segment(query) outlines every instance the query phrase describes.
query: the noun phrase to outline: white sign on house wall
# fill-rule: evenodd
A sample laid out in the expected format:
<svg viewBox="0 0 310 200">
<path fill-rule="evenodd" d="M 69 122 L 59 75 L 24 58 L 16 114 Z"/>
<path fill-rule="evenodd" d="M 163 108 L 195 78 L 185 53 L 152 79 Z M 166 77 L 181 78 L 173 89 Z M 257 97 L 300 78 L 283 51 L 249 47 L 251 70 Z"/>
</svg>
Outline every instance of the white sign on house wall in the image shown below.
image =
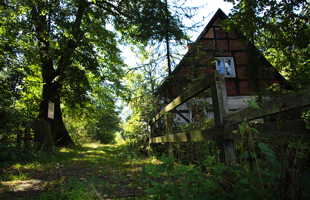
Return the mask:
<svg viewBox="0 0 310 200">
<path fill-rule="evenodd" d="M 48 118 L 53 119 L 54 119 L 54 110 L 55 104 L 51 102 L 49 102 L 48 107 Z"/>
</svg>

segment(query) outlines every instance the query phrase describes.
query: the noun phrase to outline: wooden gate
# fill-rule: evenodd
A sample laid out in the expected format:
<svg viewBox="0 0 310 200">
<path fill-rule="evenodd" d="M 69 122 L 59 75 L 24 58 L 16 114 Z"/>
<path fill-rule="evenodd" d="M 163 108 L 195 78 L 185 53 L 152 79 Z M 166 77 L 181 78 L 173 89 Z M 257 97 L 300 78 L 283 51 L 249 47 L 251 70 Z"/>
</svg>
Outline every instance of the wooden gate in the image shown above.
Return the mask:
<svg viewBox="0 0 310 200">
<path fill-rule="evenodd" d="M 217 141 L 218 147 L 220 151 L 220 157 L 221 161 L 225 161 L 229 165 L 235 165 L 236 161 L 234 151 L 233 140 L 241 137 L 240 133 L 233 133 L 233 130 L 238 129 L 238 124 L 242 122 L 245 117 L 249 120 L 261 118 L 282 112 L 283 110 L 288 111 L 310 106 L 310 90 L 305 91 L 285 96 L 266 102 L 258 104 L 261 109 L 250 107 L 228 114 L 228 104 L 224 76 L 217 70 L 215 70 L 183 93 L 179 96 L 156 115 L 149 123 L 151 128 L 149 139 L 149 148 L 153 148 L 153 143 L 166 143 L 169 154 L 169 156 L 173 156 L 171 150 L 173 142 L 181 142 L 200 141 L 213 140 Z M 201 93 L 210 87 L 211 91 L 215 126 L 209 129 L 182 133 L 172 134 L 172 119 L 167 115 L 165 113 L 169 112 Z M 253 124 L 253 126 L 259 133 L 259 135 L 255 137 L 265 138 L 278 136 L 280 131 L 282 135 L 293 136 L 299 136 L 305 133 L 309 134 L 310 130 L 306 129 L 306 125 L 304 121 L 286 121 L 284 122 L 275 122 L 260 124 Z M 159 137 L 152 137 L 154 133 L 154 124 L 163 117 L 165 117 L 166 127 L 166 135 Z"/>
</svg>

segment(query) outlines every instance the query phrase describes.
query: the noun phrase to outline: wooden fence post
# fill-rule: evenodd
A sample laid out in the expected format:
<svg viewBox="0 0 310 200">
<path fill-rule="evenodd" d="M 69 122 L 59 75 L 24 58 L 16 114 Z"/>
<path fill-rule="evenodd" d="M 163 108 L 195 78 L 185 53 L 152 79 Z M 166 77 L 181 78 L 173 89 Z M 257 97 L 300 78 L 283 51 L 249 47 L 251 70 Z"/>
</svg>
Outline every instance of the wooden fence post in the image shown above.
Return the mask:
<svg viewBox="0 0 310 200">
<path fill-rule="evenodd" d="M 149 139 L 149 143 L 148 148 L 149 146 L 148 156 L 153 156 L 154 145 L 155 144 L 151 143 L 151 140 L 154 135 L 154 129 L 155 123 L 150 123 L 150 128 Z"/>
<path fill-rule="evenodd" d="M 173 143 L 171 142 L 167 142 L 169 141 L 168 138 L 170 134 L 171 136 L 172 132 L 172 117 L 170 116 L 170 112 L 169 114 L 165 115 L 166 129 L 166 133 L 167 141 L 166 145 L 167 153 L 169 156 L 169 157 L 173 157 L 173 147 L 172 149 Z"/>
<path fill-rule="evenodd" d="M 28 121 L 25 123 L 24 138 L 24 142 L 26 147 L 29 147 L 30 146 L 31 136 L 31 123 L 32 122 Z"/>
<path fill-rule="evenodd" d="M 212 101 L 214 116 L 215 125 L 217 128 L 217 139 L 218 147 L 220 151 L 220 160 L 222 161 L 226 161 L 227 166 L 228 165 L 234 165 L 236 164 L 234 151 L 233 140 L 224 140 L 223 133 L 224 135 L 224 125 L 223 118 L 228 112 L 228 102 L 227 98 L 225 82 L 223 74 L 216 73 L 215 78 L 215 84 L 211 85 Z"/>
<path fill-rule="evenodd" d="M 17 135 L 17 146 L 20 147 L 21 147 L 21 141 L 22 133 L 15 134 Z"/>
</svg>

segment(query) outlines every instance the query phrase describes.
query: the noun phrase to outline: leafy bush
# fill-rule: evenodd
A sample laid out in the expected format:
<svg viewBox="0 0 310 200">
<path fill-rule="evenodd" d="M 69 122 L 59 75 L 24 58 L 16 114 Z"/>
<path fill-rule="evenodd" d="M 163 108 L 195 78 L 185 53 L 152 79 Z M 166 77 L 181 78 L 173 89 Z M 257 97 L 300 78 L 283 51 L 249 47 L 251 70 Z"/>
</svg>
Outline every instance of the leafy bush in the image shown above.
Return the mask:
<svg viewBox="0 0 310 200">
<path fill-rule="evenodd" d="M 19 146 L 15 144 L 7 143 L 0 143 L 0 162 L 2 166 L 4 166 L 16 163 L 24 163 L 31 162 L 37 159 L 37 151 L 36 153 L 37 146 L 34 144 L 32 144 L 28 146 L 25 145 Z"/>
<path fill-rule="evenodd" d="M 87 130 L 88 135 L 93 139 L 99 141 L 103 144 L 115 143 L 116 132 L 119 131 L 119 127 L 120 119 L 117 115 L 119 114 L 116 112 L 112 112 L 111 110 L 111 113 L 107 114 L 103 114 L 101 118 L 92 126 Z"/>
<path fill-rule="evenodd" d="M 119 132 L 116 132 L 115 136 L 116 134 L 115 140 L 117 144 L 123 144 L 125 141 L 122 135 L 122 132 L 118 131 Z"/>
<path fill-rule="evenodd" d="M 304 140 L 302 136 L 300 139 L 292 138 L 283 138 L 280 133 L 279 138 L 269 139 L 262 139 L 254 141 L 252 132 L 258 134 L 257 130 L 251 127 L 249 121 L 245 121 L 239 126 L 241 138 L 237 146 L 239 165 L 232 167 L 227 166 L 219 162 L 217 158 L 218 152 L 207 152 L 209 145 L 201 146 L 199 150 L 203 150 L 201 161 L 196 163 L 199 166 L 193 167 L 195 159 L 191 159 L 196 151 L 190 143 L 186 151 L 182 152 L 179 145 L 177 148 L 181 156 L 181 163 L 190 164 L 189 166 L 182 165 L 177 166 L 173 158 L 168 158 L 164 155 L 161 157 L 163 164 L 157 166 L 150 164 L 143 168 L 141 176 L 144 178 L 137 180 L 148 187 L 146 191 L 150 193 L 150 198 L 155 199 L 309 199 L 310 195 L 310 186 L 309 155 L 310 153 L 309 140 Z M 211 149 L 217 149 L 216 143 L 209 143 Z M 194 148 L 198 149 L 196 143 Z M 260 141 L 265 140 L 265 142 Z"/>
<path fill-rule="evenodd" d="M 192 142 L 184 143 L 174 143 L 174 150 L 175 148 L 174 154 L 178 162 L 185 165 L 194 164 L 200 166 L 204 166 L 204 162 L 211 156 L 215 156 L 213 157 L 216 158 L 216 162 L 218 162 L 219 151 L 217 149 L 217 143 L 218 142 L 214 141 L 209 140 L 211 141 Z"/>
<path fill-rule="evenodd" d="M 150 194 L 149 198 L 154 199 L 262 199 L 309 199 L 310 195 L 310 174 L 309 169 L 304 168 L 301 162 L 305 160 L 305 156 L 308 156 L 310 150 L 307 142 L 299 142 L 299 146 L 295 146 L 295 162 L 290 162 L 285 158 L 280 160 L 278 154 L 265 144 L 260 142 L 258 145 L 261 157 L 259 157 L 251 151 L 246 151 L 238 158 L 243 160 L 241 166 L 230 167 L 216 162 L 215 156 L 209 156 L 205 163 L 206 172 L 200 167 L 181 165 L 177 166 L 172 158 L 167 157 L 163 154 L 161 158 L 164 164 L 156 165 L 150 164 L 143 168 L 141 178 L 137 180 L 142 185 L 147 185 L 146 191 Z M 249 162 L 250 156 L 257 162 L 252 165 Z M 296 161 L 300 159 L 300 163 Z"/>
<path fill-rule="evenodd" d="M 25 144 L 25 143 L 22 139 L 21 143 L 16 143 L 16 136 L 6 136 L 6 134 L 3 134 L 3 138 L 1 139 L 0 140 L 0 165 L 1 167 L 5 167 L 16 164 L 23 164 L 30 163 L 42 159 L 49 158 L 58 152 L 54 151 L 45 151 L 44 144 L 41 149 L 38 149 L 38 145 L 36 143 L 32 142 Z"/>
</svg>

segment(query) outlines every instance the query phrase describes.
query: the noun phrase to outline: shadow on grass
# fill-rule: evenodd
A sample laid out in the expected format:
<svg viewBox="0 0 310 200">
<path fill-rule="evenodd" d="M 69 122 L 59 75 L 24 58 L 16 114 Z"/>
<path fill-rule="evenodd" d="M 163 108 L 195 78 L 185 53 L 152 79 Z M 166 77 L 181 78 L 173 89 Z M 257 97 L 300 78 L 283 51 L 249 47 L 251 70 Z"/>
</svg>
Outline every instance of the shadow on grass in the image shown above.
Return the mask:
<svg viewBox="0 0 310 200">
<path fill-rule="evenodd" d="M 31 197 L 31 195 L 36 196 L 46 192 L 43 188 L 44 183 L 61 179 L 64 175 L 66 179 L 73 178 L 78 182 L 81 179 L 89 177 L 99 179 L 101 181 L 117 181 L 124 180 L 128 181 L 128 173 L 132 174 L 134 172 L 138 173 L 139 164 L 133 164 L 132 159 L 127 153 L 126 146 L 122 145 L 97 145 L 89 146 L 76 146 L 65 148 L 59 148 L 50 152 L 45 152 L 36 156 L 36 160 L 23 163 L 15 162 L 6 167 L 1 170 L 1 180 L 3 180 L 2 189 L 0 188 L 0 199 L 23 199 L 20 197 Z M 22 175 L 24 178 L 20 180 Z"/>
<path fill-rule="evenodd" d="M 0 169 L 13 167 L 17 165 L 29 165 L 38 163 L 59 162 L 67 162 L 72 160 L 76 160 L 76 158 L 82 158 L 86 159 L 86 156 L 95 155 L 98 157 L 102 156 L 103 159 L 108 155 L 116 154 L 123 149 L 112 145 L 108 145 L 104 146 L 101 145 L 97 147 L 79 146 L 74 146 L 63 148 L 56 148 L 55 150 L 46 152 L 40 151 L 36 151 L 34 147 L 27 147 L 29 148 L 23 147 L 12 146 L 9 148 L 2 148 L 0 152 L 1 154 L 0 161 Z"/>
</svg>

